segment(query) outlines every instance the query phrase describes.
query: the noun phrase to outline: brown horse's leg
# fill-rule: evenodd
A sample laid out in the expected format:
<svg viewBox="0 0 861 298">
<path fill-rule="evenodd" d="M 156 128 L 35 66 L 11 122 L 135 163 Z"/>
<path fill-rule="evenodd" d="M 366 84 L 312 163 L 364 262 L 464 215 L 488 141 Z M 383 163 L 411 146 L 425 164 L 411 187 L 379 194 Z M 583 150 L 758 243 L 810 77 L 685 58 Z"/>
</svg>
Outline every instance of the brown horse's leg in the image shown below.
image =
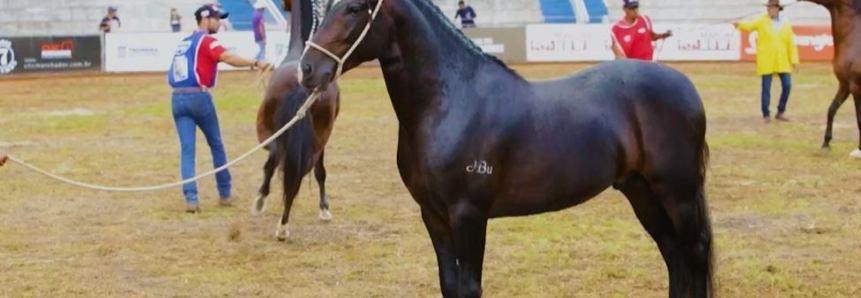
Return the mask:
<svg viewBox="0 0 861 298">
<path fill-rule="evenodd" d="M 681 297 L 681 292 L 678 266 L 681 260 L 681 256 L 676 241 L 676 235 L 673 224 L 664 208 L 650 187 L 647 181 L 638 173 L 633 173 L 623 184 L 616 186 L 628 199 L 633 208 L 638 219 L 643 226 L 656 243 L 666 264 L 668 272 L 670 298 Z"/>
<path fill-rule="evenodd" d="M 679 292 L 669 293 L 671 298 L 709 298 L 714 296 L 713 280 L 712 237 L 711 226 L 708 214 L 707 204 L 705 200 L 703 179 L 690 179 L 697 176 L 696 172 L 686 173 L 676 172 L 676 175 L 666 176 L 662 179 L 652 179 L 652 181 L 663 181 L 658 184 L 652 184 L 652 188 L 664 207 L 673 224 L 678 253 L 677 280 L 678 287 L 671 286 L 671 290 L 676 290 Z"/>
<path fill-rule="evenodd" d="M 861 91 L 859 91 L 853 94 L 856 114 L 856 119 L 859 130 L 859 145 L 850 155 L 852 158 L 861 159 Z"/>
<path fill-rule="evenodd" d="M 428 231 L 436 253 L 438 263 L 439 277 L 442 294 L 444 298 L 458 298 L 458 270 L 456 252 L 454 243 L 453 232 L 447 219 L 435 213 L 427 208 L 422 207 L 422 219 Z"/>
<path fill-rule="evenodd" d="M 276 148 L 274 143 L 271 143 L 272 148 L 269 153 L 269 156 L 264 166 L 264 179 L 259 191 L 258 197 L 254 200 L 252 208 L 252 215 L 259 215 L 265 212 L 268 205 L 266 199 L 270 192 L 270 188 L 271 181 L 278 164 Z"/>
<path fill-rule="evenodd" d="M 320 212 L 319 216 L 321 220 L 325 221 L 329 221 L 333 218 L 329 210 L 329 201 L 325 189 L 326 175 L 327 177 L 326 170 L 324 164 L 324 159 L 325 151 L 321 151 L 319 160 L 317 162 L 314 168 L 315 177 L 319 187 L 320 193 Z"/>
<path fill-rule="evenodd" d="M 459 297 L 464 298 L 476 298 L 481 297 L 482 291 L 481 285 L 486 236 L 486 230 L 488 218 L 486 212 L 482 212 L 480 208 L 464 198 L 456 207 L 453 216 L 453 227 L 459 271 L 458 278 L 459 278 L 458 287 Z"/>
<path fill-rule="evenodd" d="M 836 94 L 828 111 L 827 118 L 827 125 L 826 129 L 824 142 L 822 146 L 824 152 L 830 150 L 830 141 L 832 140 L 832 136 L 833 124 L 835 116 L 841 105 L 845 102 L 848 97 L 850 93 L 848 88 L 845 84 L 841 84 Z"/>
<path fill-rule="evenodd" d="M 289 169 L 285 164 L 285 173 L 283 178 L 284 194 L 284 211 L 278 227 L 276 231 L 276 238 L 280 241 L 286 240 L 290 234 L 288 226 L 288 221 L 293 202 L 300 188 L 303 176 L 302 171 L 298 169 Z"/>
</svg>

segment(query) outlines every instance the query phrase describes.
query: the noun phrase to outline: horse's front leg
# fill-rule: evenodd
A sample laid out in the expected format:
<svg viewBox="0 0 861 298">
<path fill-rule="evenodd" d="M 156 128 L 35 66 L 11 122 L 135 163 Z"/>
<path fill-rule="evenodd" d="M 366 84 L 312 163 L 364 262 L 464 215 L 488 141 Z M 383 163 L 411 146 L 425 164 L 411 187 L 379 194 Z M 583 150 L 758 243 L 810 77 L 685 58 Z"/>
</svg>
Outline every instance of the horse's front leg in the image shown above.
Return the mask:
<svg viewBox="0 0 861 298">
<path fill-rule="evenodd" d="M 482 291 L 481 283 L 482 279 L 483 260 L 485 251 L 486 231 L 488 218 L 487 213 L 477 206 L 464 200 L 457 205 L 452 212 L 453 218 L 453 224 L 459 271 L 459 279 L 458 283 L 459 297 L 464 298 L 476 298 L 481 297 Z"/>
<path fill-rule="evenodd" d="M 426 207 L 422 207 L 422 219 L 427 229 L 434 247 L 437 256 L 440 284 L 443 297 L 448 298 L 458 298 L 458 270 L 455 246 L 453 232 L 447 216 L 443 216 L 436 213 L 431 209 Z"/>
</svg>

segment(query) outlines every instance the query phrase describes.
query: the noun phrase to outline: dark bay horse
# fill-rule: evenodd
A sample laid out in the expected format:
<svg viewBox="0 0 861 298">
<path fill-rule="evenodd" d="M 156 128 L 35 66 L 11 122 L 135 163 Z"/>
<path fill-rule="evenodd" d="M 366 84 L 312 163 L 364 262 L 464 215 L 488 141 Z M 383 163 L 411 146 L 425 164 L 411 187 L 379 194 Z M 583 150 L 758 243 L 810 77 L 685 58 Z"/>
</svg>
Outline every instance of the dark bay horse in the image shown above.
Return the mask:
<svg viewBox="0 0 861 298">
<path fill-rule="evenodd" d="M 836 114 L 841 105 L 845 102 L 849 95 L 853 95 L 856 113 L 856 120 L 859 127 L 859 136 L 861 132 L 861 0 L 800 0 L 820 4 L 829 10 L 832 20 L 832 28 L 835 46 L 835 55 L 833 61 L 833 67 L 835 75 L 839 82 L 838 90 L 828 111 L 827 118 L 827 126 L 822 147 L 824 151 L 829 151 L 832 138 L 833 122 Z M 861 158 L 861 143 L 850 155 L 854 158 Z M 861 142 L 861 135 L 858 141 Z"/>
<path fill-rule="evenodd" d="M 480 297 L 488 218 L 522 216 L 561 210 L 585 202 L 612 186 L 622 192 L 629 200 L 640 222 L 655 241 L 668 268 L 669 298 L 699 298 L 714 297 L 712 231 L 704 189 L 708 155 L 705 111 L 696 89 L 686 76 L 668 67 L 648 62 L 622 61 L 605 63 L 561 80 L 530 83 L 495 58 L 484 53 L 451 24 L 430 0 L 344 0 L 330 10 L 301 60 L 303 83 L 308 89 L 325 90 L 338 73 L 340 59 L 346 71 L 366 61 L 378 59 L 399 124 L 398 167 L 405 186 L 417 202 L 437 256 L 443 297 Z"/>
<path fill-rule="evenodd" d="M 332 83 L 309 109 L 309 115 L 284 134 L 270 146 L 270 154 L 264 168 L 264 181 L 252 206 L 252 214 L 260 214 L 267 208 L 266 198 L 270 192 L 270 182 L 278 166 L 283 170 L 284 199 L 284 212 L 276 230 L 276 239 L 285 240 L 289 235 L 287 225 L 293 201 L 298 193 L 303 178 L 313 169 L 320 189 L 320 218 L 325 221 L 332 220 L 325 188 L 326 172 L 324 165 L 324 149 L 332 132 L 339 109 L 340 93 L 337 85 Z M 291 11 L 291 38 L 287 58 L 274 72 L 266 90 L 257 118 L 257 134 L 261 142 L 269 138 L 286 123 L 293 118 L 310 93 L 298 82 L 297 75 L 298 61 L 313 27 L 318 25 L 323 13 L 314 7 L 320 7 L 316 0 L 284 1 L 284 7 Z"/>
</svg>

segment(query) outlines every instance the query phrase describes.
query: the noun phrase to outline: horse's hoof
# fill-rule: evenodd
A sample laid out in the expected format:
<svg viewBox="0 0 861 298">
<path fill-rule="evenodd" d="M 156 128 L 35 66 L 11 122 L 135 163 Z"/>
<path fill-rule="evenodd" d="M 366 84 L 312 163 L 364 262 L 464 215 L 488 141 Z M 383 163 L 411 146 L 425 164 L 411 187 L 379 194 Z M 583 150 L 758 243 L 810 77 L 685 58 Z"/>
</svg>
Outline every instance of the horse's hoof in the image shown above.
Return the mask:
<svg viewBox="0 0 861 298">
<path fill-rule="evenodd" d="M 820 149 L 820 153 L 823 154 L 829 154 L 831 150 L 832 149 L 828 146 L 824 146 Z"/>
<path fill-rule="evenodd" d="M 252 204 L 251 213 L 254 216 L 258 216 L 262 214 L 266 211 L 268 207 L 268 203 L 266 199 L 266 196 L 260 195 L 258 195 L 254 200 Z"/>
<path fill-rule="evenodd" d="M 282 242 L 287 240 L 288 237 L 289 239 L 290 233 L 288 224 L 281 225 L 279 219 L 279 223 L 275 235 L 277 240 Z"/>
<path fill-rule="evenodd" d="M 850 158 L 857 159 L 861 159 L 861 150 L 860 150 L 856 148 L 856 149 L 852 151 L 849 155 Z"/>
<path fill-rule="evenodd" d="M 328 222 L 332 220 L 332 216 L 331 212 L 327 209 L 324 209 L 320 211 L 319 216 L 320 219 L 325 222 Z"/>
</svg>

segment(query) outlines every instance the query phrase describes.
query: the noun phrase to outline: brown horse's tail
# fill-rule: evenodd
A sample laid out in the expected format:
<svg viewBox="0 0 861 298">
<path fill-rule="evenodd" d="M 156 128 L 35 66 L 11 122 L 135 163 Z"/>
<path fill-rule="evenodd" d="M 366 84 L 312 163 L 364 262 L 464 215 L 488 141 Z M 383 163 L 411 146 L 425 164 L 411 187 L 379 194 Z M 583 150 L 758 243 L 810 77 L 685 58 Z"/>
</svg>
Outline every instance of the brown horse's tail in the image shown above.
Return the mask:
<svg viewBox="0 0 861 298">
<path fill-rule="evenodd" d="M 312 122 L 313 115 L 308 110 L 308 114 L 297 122 L 275 141 L 277 154 L 285 175 L 285 180 L 290 179 L 295 179 L 300 180 L 313 166 L 313 161 L 315 142 L 315 134 Z M 278 104 L 278 108 L 275 127 L 280 128 L 295 116 L 308 97 L 308 92 L 302 87 L 297 86 L 284 97 Z"/>
</svg>

